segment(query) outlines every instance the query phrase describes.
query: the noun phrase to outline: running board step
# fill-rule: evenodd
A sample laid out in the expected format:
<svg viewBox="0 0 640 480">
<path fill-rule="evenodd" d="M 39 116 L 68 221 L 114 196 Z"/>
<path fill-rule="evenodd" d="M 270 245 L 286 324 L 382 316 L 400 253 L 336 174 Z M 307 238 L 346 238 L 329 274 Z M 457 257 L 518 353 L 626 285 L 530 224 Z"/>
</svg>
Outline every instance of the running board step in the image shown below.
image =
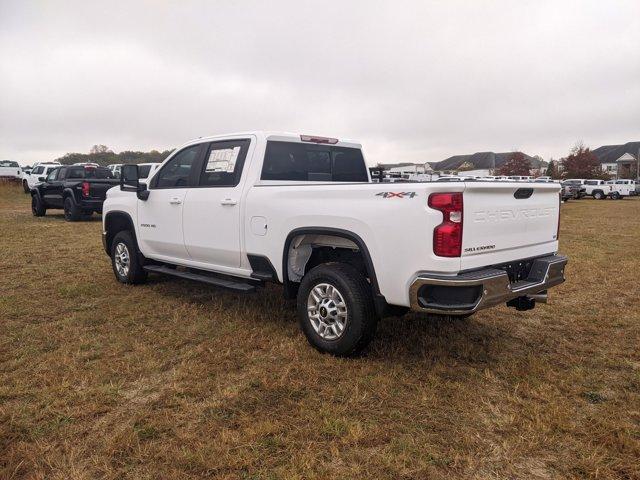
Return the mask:
<svg viewBox="0 0 640 480">
<path fill-rule="evenodd" d="M 231 280 L 206 274 L 202 274 L 180 270 L 160 265 L 148 265 L 143 267 L 144 270 L 148 272 L 170 275 L 189 280 L 197 281 L 224 288 L 246 293 L 253 292 L 256 290 L 256 285 L 246 282 Z"/>
</svg>

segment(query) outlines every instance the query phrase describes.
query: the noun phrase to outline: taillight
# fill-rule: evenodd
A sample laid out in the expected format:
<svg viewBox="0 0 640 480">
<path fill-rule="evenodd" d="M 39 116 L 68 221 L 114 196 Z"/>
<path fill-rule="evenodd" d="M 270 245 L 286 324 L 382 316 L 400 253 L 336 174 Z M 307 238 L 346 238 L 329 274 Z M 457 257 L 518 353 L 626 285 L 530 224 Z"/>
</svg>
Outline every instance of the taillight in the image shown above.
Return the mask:
<svg viewBox="0 0 640 480">
<path fill-rule="evenodd" d="M 86 182 L 86 181 L 82 183 L 82 193 L 83 197 L 89 197 L 90 191 L 90 186 L 89 182 Z"/>
<path fill-rule="evenodd" d="M 433 238 L 433 250 L 435 255 L 445 257 L 457 257 L 461 256 L 463 225 L 463 194 L 459 192 L 455 193 L 434 193 L 429 196 L 428 205 L 431 208 L 442 212 L 443 216 L 443 222 L 435 227 Z"/>
</svg>

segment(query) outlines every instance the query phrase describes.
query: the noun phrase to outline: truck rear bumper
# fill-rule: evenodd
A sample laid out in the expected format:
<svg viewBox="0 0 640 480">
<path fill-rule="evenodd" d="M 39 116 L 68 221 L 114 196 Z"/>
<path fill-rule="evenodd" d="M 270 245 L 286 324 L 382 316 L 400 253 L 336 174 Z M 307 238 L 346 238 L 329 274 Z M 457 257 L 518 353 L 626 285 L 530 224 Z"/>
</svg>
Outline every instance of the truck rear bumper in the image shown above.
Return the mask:
<svg viewBox="0 0 640 480">
<path fill-rule="evenodd" d="M 416 311 L 431 313 L 462 315 L 500 304 L 519 297 L 525 297 L 538 294 L 565 281 L 564 272 L 568 258 L 557 254 L 534 259 L 526 279 L 511 281 L 506 270 L 494 267 L 459 274 L 454 276 L 434 275 L 421 275 L 411 284 L 410 291 L 411 308 Z"/>
</svg>

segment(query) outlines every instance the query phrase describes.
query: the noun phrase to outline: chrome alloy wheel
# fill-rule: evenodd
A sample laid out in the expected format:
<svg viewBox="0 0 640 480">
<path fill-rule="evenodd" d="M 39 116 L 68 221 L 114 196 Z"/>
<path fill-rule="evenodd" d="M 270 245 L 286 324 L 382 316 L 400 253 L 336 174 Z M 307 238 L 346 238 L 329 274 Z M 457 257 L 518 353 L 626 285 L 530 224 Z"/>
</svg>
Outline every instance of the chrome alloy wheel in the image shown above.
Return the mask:
<svg viewBox="0 0 640 480">
<path fill-rule="evenodd" d="M 129 252 L 127 246 L 123 243 L 118 243 L 116 247 L 115 255 L 114 260 L 116 269 L 118 273 L 121 277 L 127 277 L 129 272 L 130 266 L 130 257 Z"/>
<path fill-rule="evenodd" d="M 322 339 L 330 341 L 335 340 L 341 337 L 345 330 L 348 314 L 347 306 L 340 291 L 332 285 L 327 283 L 320 283 L 313 288 L 309 294 L 307 304 L 308 318 L 315 331 Z"/>
</svg>

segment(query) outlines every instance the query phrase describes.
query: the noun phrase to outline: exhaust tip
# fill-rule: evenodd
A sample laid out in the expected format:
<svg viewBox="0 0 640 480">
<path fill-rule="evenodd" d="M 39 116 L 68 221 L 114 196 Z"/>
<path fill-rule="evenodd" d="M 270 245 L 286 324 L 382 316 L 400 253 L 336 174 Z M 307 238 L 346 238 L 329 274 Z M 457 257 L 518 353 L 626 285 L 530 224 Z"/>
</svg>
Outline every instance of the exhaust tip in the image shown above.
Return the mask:
<svg viewBox="0 0 640 480">
<path fill-rule="evenodd" d="M 544 304 L 548 303 L 548 295 L 546 291 L 545 292 L 541 292 L 537 294 L 528 295 L 528 299 L 529 298 L 533 300 L 537 303 L 544 303 Z"/>
</svg>

